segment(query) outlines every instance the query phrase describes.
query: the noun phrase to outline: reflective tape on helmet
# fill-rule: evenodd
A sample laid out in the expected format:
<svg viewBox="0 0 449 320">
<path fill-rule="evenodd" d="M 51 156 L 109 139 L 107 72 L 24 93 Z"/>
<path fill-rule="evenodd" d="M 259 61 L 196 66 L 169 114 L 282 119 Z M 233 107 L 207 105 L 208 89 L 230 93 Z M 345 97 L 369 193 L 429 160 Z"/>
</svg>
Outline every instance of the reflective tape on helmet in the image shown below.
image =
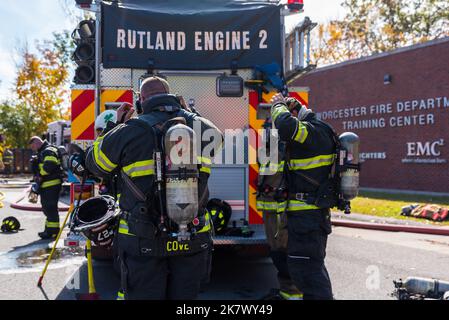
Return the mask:
<svg viewBox="0 0 449 320">
<path fill-rule="evenodd" d="M 53 156 L 45 156 L 43 160 L 43 162 L 54 162 L 58 164 L 60 164 L 60 162 L 58 158 Z"/>
<path fill-rule="evenodd" d="M 307 128 L 301 121 L 297 120 L 297 125 L 295 131 L 295 132 L 293 135 L 293 140 L 298 142 L 300 143 L 304 143 L 308 135 L 308 131 Z"/>
<path fill-rule="evenodd" d="M 96 164 L 102 169 L 106 172 L 110 172 L 114 170 L 117 166 L 117 164 L 115 164 L 111 161 L 109 159 L 102 151 L 101 148 L 103 140 L 104 137 L 99 137 L 94 143 L 94 159 Z"/>
<path fill-rule="evenodd" d="M 277 104 L 279 105 L 274 107 L 272 112 L 271 113 L 272 121 L 275 122 L 279 115 L 286 113 L 289 113 L 290 115 L 290 112 L 287 107 L 283 104 Z"/>
<path fill-rule="evenodd" d="M 154 160 L 145 160 L 143 161 L 138 161 L 124 167 L 123 166 L 123 171 L 130 177 L 139 177 L 151 175 L 154 175 L 154 168 L 155 170 L 154 164 Z"/>
<path fill-rule="evenodd" d="M 41 188 L 46 188 L 58 185 L 62 183 L 63 182 L 59 179 L 56 179 L 52 180 L 46 181 L 42 183 Z"/>
<path fill-rule="evenodd" d="M 59 226 L 59 222 L 52 222 L 46 221 L 46 224 L 45 224 L 47 228 L 59 228 L 60 224 Z"/>
<path fill-rule="evenodd" d="M 310 158 L 302 159 L 291 159 L 289 162 L 289 169 L 292 170 L 307 170 L 325 166 L 329 166 L 333 164 L 335 157 L 334 153 L 329 155 L 322 155 Z"/>
</svg>

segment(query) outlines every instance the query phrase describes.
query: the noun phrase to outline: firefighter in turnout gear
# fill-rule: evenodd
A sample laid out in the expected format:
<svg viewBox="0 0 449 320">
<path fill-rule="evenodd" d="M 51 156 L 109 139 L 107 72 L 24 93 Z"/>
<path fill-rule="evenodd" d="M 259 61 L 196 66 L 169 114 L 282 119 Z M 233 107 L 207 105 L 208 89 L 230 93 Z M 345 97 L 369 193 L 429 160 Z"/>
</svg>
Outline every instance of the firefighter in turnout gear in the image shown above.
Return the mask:
<svg viewBox="0 0 449 320">
<path fill-rule="evenodd" d="M 286 142 L 286 147 L 284 173 L 286 178 L 286 197 L 279 202 L 279 210 L 287 213 L 288 241 L 288 264 L 290 276 L 296 285 L 303 293 L 304 300 L 318 299 L 322 300 L 333 299 L 331 283 L 325 264 L 326 247 L 328 236 L 331 232 L 330 207 L 318 207 L 315 201 L 322 186 L 328 182 L 331 176 L 331 171 L 335 161 L 336 144 L 334 138 L 332 129 L 316 117 L 312 111 L 291 98 L 284 99 L 283 94 L 277 94 L 272 99 L 271 115 L 274 126 L 278 131 L 280 140 Z M 291 110 L 297 110 L 297 116 L 292 115 Z M 291 103 L 290 111 L 287 105 Z"/>
<path fill-rule="evenodd" d="M 50 145 L 45 139 L 44 142 L 41 138 L 34 136 L 29 141 L 30 148 L 37 153 L 33 167 L 34 181 L 37 186 L 33 191 L 36 192 L 40 195 L 42 208 L 46 218 L 45 230 L 37 235 L 43 239 L 48 239 L 55 238 L 59 232 L 60 227 L 59 222 L 58 204 L 60 192 L 61 191 L 63 171 L 61 166 L 61 162 L 57 147 Z"/>
<path fill-rule="evenodd" d="M 302 300 L 302 294 L 295 286 L 289 274 L 287 260 L 287 243 L 288 239 L 287 222 L 287 216 L 282 212 L 278 212 L 278 204 L 276 194 L 282 189 L 284 164 L 283 159 L 285 144 L 279 143 L 278 148 L 279 160 L 276 164 L 268 162 L 264 164 L 260 164 L 258 178 L 257 209 L 262 211 L 267 242 L 270 248 L 270 256 L 278 272 L 277 277 L 278 277 L 279 289 L 273 289 L 265 296 L 261 299 L 268 300 Z M 267 150 L 270 150 L 269 146 L 272 123 L 268 118 L 263 126 L 267 135 L 266 144 Z"/>
<path fill-rule="evenodd" d="M 210 219 L 205 207 L 208 199 L 207 181 L 211 171 L 211 158 L 214 154 L 198 156 L 193 167 L 183 168 L 173 175 L 173 169 L 177 165 L 160 158 L 170 154 L 171 150 L 163 150 L 167 145 L 167 132 L 175 128 L 180 128 L 184 132 L 198 124 L 203 132 L 208 129 L 213 131 L 215 137 L 212 142 L 218 148 L 222 142 L 222 134 L 211 122 L 183 109 L 176 96 L 170 94 L 168 82 L 161 78 L 153 76 L 143 80 L 140 90 L 140 96 L 136 106 L 138 117 L 119 124 L 95 141 L 93 147 L 87 150 L 85 163 L 88 171 L 96 176 L 108 178 L 114 174 L 118 175 L 118 186 L 121 191 L 120 202 L 121 216 L 116 237 L 121 271 L 121 288 L 117 299 L 195 299 L 199 291 L 201 282 L 209 271 L 210 265 L 210 251 L 212 244 Z M 179 194 L 187 192 L 190 197 L 182 198 L 187 202 L 195 194 L 194 205 L 179 202 L 170 203 L 170 198 Z M 195 217 L 191 217 L 187 224 L 182 218 L 173 214 L 173 207 L 183 214 L 195 207 Z M 185 186 L 189 182 L 192 187 L 177 189 L 176 184 Z M 192 172 L 197 172 L 197 176 L 193 179 Z M 205 147 L 206 142 L 201 142 L 201 148 Z M 198 144 L 203 139 L 197 137 Z M 161 166 L 164 171 L 161 176 Z M 174 145 L 178 146 L 179 139 Z"/>
</svg>

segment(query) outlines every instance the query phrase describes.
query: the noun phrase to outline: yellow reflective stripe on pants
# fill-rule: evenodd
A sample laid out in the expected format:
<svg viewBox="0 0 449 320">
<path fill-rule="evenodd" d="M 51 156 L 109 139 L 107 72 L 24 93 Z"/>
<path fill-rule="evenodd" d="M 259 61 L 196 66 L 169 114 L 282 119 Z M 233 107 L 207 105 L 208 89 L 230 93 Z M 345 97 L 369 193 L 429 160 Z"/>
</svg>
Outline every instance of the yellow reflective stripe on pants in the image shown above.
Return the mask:
<svg viewBox="0 0 449 320">
<path fill-rule="evenodd" d="M 49 228 L 59 228 L 60 224 L 59 226 L 59 222 L 52 222 L 46 221 L 46 227 Z"/>
<path fill-rule="evenodd" d="M 51 156 L 46 156 L 45 158 L 44 156 L 43 162 L 49 161 L 50 162 L 54 162 L 58 164 L 60 163 L 60 162 L 57 157 Z"/>
<path fill-rule="evenodd" d="M 301 121 L 297 120 L 297 125 L 295 133 L 293 136 L 293 140 L 298 142 L 300 143 L 304 143 L 308 135 L 308 131 L 307 128 Z"/>
<path fill-rule="evenodd" d="M 329 155 L 322 155 L 310 158 L 302 159 L 291 159 L 289 163 L 289 169 L 292 170 L 307 170 L 320 167 L 332 165 L 334 161 L 335 156 L 336 155 L 333 154 Z"/>
<path fill-rule="evenodd" d="M 278 204 L 278 207 L 277 212 L 280 213 L 285 212 L 286 208 L 288 202 L 287 212 L 296 211 L 314 210 L 321 209 L 315 205 L 311 205 L 306 203 L 302 201 L 294 200 L 288 200 L 290 201 L 285 201 Z"/>
<path fill-rule="evenodd" d="M 46 172 L 43 168 L 43 164 L 39 164 L 39 172 L 41 176 L 44 176 L 50 174 Z"/>
<path fill-rule="evenodd" d="M 272 120 L 274 122 L 275 122 L 278 116 L 284 113 L 290 113 L 288 109 L 285 105 L 281 104 L 279 106 L 274 108 L 271 114 Z"/>
<path fill-rule="evenodd" d="M 133 236 L 135 235 L 131 233 L 129 233 L 129 229 L 127 221 L 123 219 L 120 219 L 119 224 L 119 228 L 118 232 L 121 234 Z"/>
<path fill-rule="evenodd" d="M 46 181 L 41 184 L 41 188 L 45 188 L 55 186 L 60 184 L 63 182 L 59 179 L 56 179 L 52 180 Z"/>
<path fill-rule="evenodd" d="M 141 161 L 138 161 L 124 167 L 123 168 L 123 172 L 130 177 L 139 177 L 151 175 L 154 175 L 155 171 L 153 170 L 155 169 L 154 164 L 154 160 L 145 160 Z"/>
<path fill-rule="evenodd" d="M 117 166 L 117 165 L 111 162 L 108 158 L 101 150 L 102 143 L 103 141 L 103 137 L 99 137 L 94 143 L 94 155 L 95 163 L 102 169 L 107 172 L 110 172 L 114 170 Z"/>
<path fill-rule="evenodd" d="M 211 168 L 209 167 L 201 166 L 200 171 L 201 172 L 207 173 L 210 174 L 211 172 Z"/>
</svg>

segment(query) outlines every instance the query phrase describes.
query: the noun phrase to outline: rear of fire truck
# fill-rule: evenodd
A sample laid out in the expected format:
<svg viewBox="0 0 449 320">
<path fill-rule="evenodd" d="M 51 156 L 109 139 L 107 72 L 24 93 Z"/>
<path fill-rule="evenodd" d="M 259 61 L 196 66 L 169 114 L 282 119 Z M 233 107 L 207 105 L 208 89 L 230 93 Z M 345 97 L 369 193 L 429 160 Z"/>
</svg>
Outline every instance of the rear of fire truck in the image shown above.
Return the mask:
<svg viewBox="0 0 449 320">
<path fill-rule="evenodd" d="M 149 75 L 156 74 L 166 77 L 173 93 L 181 95 L 187 103 L 218 126 L 226 136 L 222 153 L 214 158 L 209 182 L 210 198 L 226 201 L 233 211 L 226 230 L 241 230 L 214 236 L 214 245 L 246 245 L 265 243 L 261 213 L 256 210 L 257 177 L 258 173 L 257 154 L 260 138 L 257 133 L 269 116 L 269 100 L 276 92 L 288 90 L 290 95 L 308 105 L 308 88 L 287 88 L 288 82 L 314 67 L 310 63 L 310 31 L 316 25 L 306 18 L 299 23 L 303 0 L 289 0 L 287 5 L 273 1 L 251 0 L 243 2 L 235 0 L 186 2 L 171 0 L 141 1 L 134 0 L 112 1 L 101 1 L 77 0 L 78 7 L 90 11 L 95 15 L 95 19 L 81 21 L 73 35 L 77 46 L 74 57 L 78 66 L 72 87 L 72 112 L 71 135 L 72 141 L 84 149 L 94 141 L 94 123 L 96 116 L 107 109 L 115 109 L 123 102 L 134 104 L 140 82 Z M 93 194 L 95 189 L 91 183 L 81 188 L 79 182 L 74 179 L 71 190 L 71 201 L 78 199 L 79 192 L 83 201 Z M 285 31 L 285 17 L 296 18 L 298 22 L 288 35 Z"/>
</svg>

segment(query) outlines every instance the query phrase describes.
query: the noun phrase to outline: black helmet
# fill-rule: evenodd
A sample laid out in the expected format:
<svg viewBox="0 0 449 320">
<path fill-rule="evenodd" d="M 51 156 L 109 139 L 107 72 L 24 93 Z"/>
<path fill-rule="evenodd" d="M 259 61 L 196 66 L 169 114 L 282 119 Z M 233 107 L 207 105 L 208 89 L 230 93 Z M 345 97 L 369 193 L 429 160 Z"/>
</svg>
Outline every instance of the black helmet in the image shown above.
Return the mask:
<svg viewBox="0 0 449 320">
<path fill-rule="evenodd" d="M 209 200 L 206 207 L 211 217 L 215 232 L 217 234 L 223 233 L 227 227 L 232 214 L 232 209 L 230 205 L 226 202 L 220 199 L 213 198 Z"/>
<path fill-rule="evenodd" d="M 20 228 L 20 223 L 15 217 L 11 216 L 4 219 L 3 219 L 1 227 L 1 231 L 4 232 L 17 232 Z"/>
<path fill-rule="evenodd" d="M 108 246 L 113 242 L 114 231 L 119 213 L 119 210 L 113 197 L 105 195 L 94 197 L 87 200 L 78 207 L 74 212 L 71 230 L 75 232 L 80 232 L 98 246 Z"/>
</svg>

